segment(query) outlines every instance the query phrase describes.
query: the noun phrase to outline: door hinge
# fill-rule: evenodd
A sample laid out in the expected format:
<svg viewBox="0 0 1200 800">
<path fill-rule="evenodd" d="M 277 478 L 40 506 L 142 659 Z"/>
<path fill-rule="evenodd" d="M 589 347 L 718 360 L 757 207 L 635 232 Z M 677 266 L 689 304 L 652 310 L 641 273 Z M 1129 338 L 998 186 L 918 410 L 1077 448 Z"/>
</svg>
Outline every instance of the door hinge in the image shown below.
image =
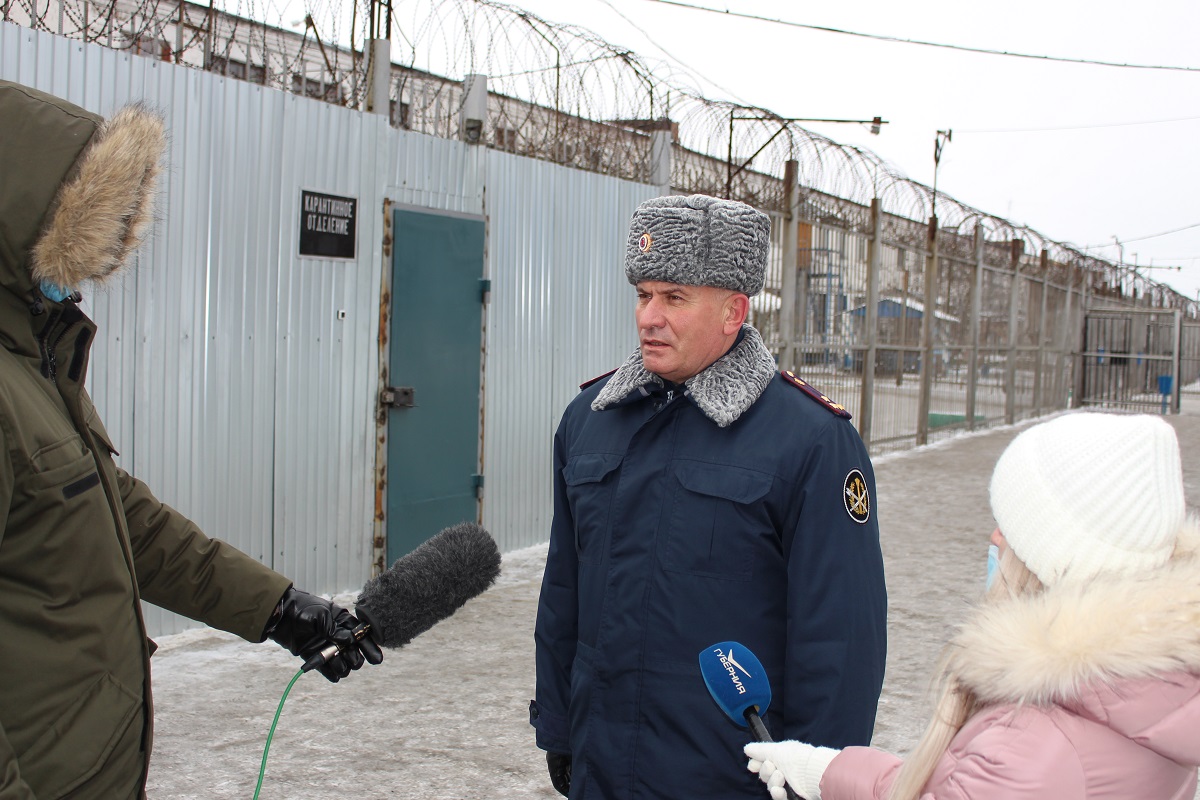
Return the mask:
<svg viewBox="0 0 1200 800">
<path fill-rule="evenodd" d="M 490 301 L 491 283 L 491 279 L 481 278 L 479 279 L 480 295 L 480 302 L 486 304 Z"/>
<path fill-rule="evenodd" d="M 390 386 L 383 389 L 380 396 L 380 405 L 392 408 L 407 408 L 415 406 L 415 389 L 412 387 L 392 387 Z"/>
</svg>

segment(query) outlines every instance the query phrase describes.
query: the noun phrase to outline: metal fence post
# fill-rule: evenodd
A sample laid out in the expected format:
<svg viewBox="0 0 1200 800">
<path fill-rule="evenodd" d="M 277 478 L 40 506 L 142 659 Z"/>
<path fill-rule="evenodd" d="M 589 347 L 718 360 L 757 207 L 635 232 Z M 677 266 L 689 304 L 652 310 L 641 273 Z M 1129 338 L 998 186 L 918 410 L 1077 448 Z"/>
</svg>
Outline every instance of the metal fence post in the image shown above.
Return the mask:
<svg viewBox="0 0 1200 800">
<path fill-rule="evenodd" d="M 863 357 L 862 380 L 858 427 L 860 435 L 866 445 L 870 447 L 873 410 L 874 382 L 878 340 L 878 303 L 880 268 L 882 257 L 882 226 L 880 202 L 877 197 L 871 200 L 871 234 L 868 244 L 866 302 L 864 319 L 866 328 L 866 349 Z"/>
<path fill-rule="evenodd" d="M 1043 248 L 1040 255 L 1040 267 L 1042 276 L 1041 305 L 1038 324 L 1036 361 L 1034 377 L 1033 400 L 1035 416 L 1040 416 L 1042 412 L 1044 403 L 1044 385 L 1043 374 L 1045 359 L 1044 360 L 1047 304 L 1049 284 L 1048 250 Z"/>
<path fill-rule="evenodd" d="M 368 59 L 368 73 L 365 109 L 368 113 L 381 114 L 390 118 L 390 100 L 389 96 L 391 69 L 390 39 L 380 38 L 367 41 Z M 486 108 L 486 77 L 468 75 L 464 81 L 466 85 L 464 93 L 468 98 L 476 88 L 473 79 L 483 78 L 484 107 Z"/>
<path fill-rule="evenodd" d="M 1068 264 L 1066 275 L 1065 297 L 1063 318 L 1056 327 L 1059 333 L 1058 338 L 1055 384 L 1056 397 L 1053 403 L 1053 409 L 1061 408 L 1064 401 L 1063 394 L 1065 388 L 1068 393 L 1066 407 L 1070 408 L 1073 404 L 1073 384 L 1067 384 L 1067 375 L 1074 375 L 1074 371 L 1068 372 L 1068 366 L 1072 357 L 1071 336 L 1072 327 L 1073 283 L 1070 268 Z"/>
<path fill-rule="evenodd" d="M 673 150 L 673 135 L 670 122 L 664 117 L 661 125 L 652 131 L 651 148 L 651 183 L 657 186 L 662 195 L 670 194 Z"/>
<path fill-rule="evenodd" d="M 175 51 L 173 55 L 173 61 L 178 64 L 183 62 L 183 38 L 185 23 L 185 15 L 184 0 L 179 0 L 177 11 L 177 18 L 175 26 L 176 39 L 175 46 Z M 264 68 L 267 60 L 266 51 L 264 48 Z M 86 38 L 86 16 L 83 28 Z M 87 5 L 85 3 L 84 12 L 86 14 Z"/>
<path fill-rule="evenodd" d="M 802 367 L 804 345 L 808 345 L 809 333 L 813 323 L 810 319 L 810 285 L 814 256 L 814 243 L 820 235 L 821 228 L 817 222 L 810 220 L 806 222 L 809 230 L 805 248 L 799 247 L 799 220 L 800 214 L 797 210 L 797 232 L 798 240 L 796 278 L 794 303 L 791 307 L 794 315 L 791 341 L 794 343 L 793 355 L 797 362 L 796 368 Z"/>
<path fill-rule="evenodd" d="M 971 347 L 969 354 L 969 377 L 966 389 L 967 393 L 965 410 L 968 430 L 975 430 L 977 388 L 979 372 L 979 349 L 981 330 L 981 320 L 983 277 L 983 232 L 977 221 L 974 231 L 974 267 L 975 271 L 970 312 L 970 325 Z"/>
<path fill-rule="evenodd" d="M 1182 376 L 1181 371 L 1181 353 L 1183 342 L 1182 311 L 1176 307 L 1173 311 L 1174 319 L 1174 344 L 1171 365 L 1171 371 L 1173 378 L 1171 404 L 1172 413 L 1178 415 L 1180 412 Z"/>
<path fill-rule="evenodd" d="M 1087 346 L 1087 333 L 1090 277 L 1086 266 L 1080 266 L 1080 278 L 1081 286 L 1079 307 L 1080 311 L 1080 318 L 1077 324 L 1077 328 L 1072 337 L 1075 346 L 1073 348 L 1075 355 L 1072 360 L 1075 371 L 1074 377 L 1075 389 L 1074 406 L 1080 406 L 1084 403 L 1086 394 L 1086 372 L 1084 362 L 1085 358 L 1084 353 Z"/>
<path fill-rule="evenodd" d="M 910 276 L 906 264 L 907 251 L 899 248 L 897 256 L 898 266 L 902 274 L 901 304 L 899 332 L 899 365 L 896 372 L 895 384 L 898 388 L 902 385 L 905 368 L 907 361 L 907 333 L 909 314 L 909 286 Z"/>
<path fill-rule="evenodd" d="M 1024 250 L 1024 242 L 1019 239 L 1012 239 L 1010 246 L 1010 257 L 1012 273 L 1010 296 L 1008 343 L 1005 385 L 1005 423 L 1011 425 L 1015 420 L 1015 407 L 1018 328 L 1019 321 L 1018 300 L 1020 289 L 1020 259 Z"/>
<path fill-rule="evenodd" d="M 779 325 L 781 344 L 779 366 L 785 369 L 796 370 L 796 301 L 799 225 L 797 176 L 798 172 L 798 160 L 785 161 L 784 183 L 785 214 L 782 240 L 782 271 L 780 291 L 781 297 Z"/>
<path fill-rule="evenodd" d="M 929 250 L 926 262 L 923 290 L 924 305 L 921 329 L 921 361 L 916 444 L 920 446 L 928 443 L 929 419 L 934 366 L 933 361 L 933 322 L 936 311 L 937 297 L 936 292 L 938 261 L 938 221 L 936 215 L 931 215 L 928 232 Z"/>
</svg>

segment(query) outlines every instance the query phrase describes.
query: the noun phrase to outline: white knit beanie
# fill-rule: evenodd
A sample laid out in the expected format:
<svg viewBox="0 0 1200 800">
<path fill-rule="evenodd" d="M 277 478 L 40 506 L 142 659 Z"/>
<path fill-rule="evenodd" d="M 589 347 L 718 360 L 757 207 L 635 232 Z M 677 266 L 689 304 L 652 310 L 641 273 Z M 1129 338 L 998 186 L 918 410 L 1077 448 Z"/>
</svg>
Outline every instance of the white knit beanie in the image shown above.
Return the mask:
<svg viewBox="0 0 1200 800">
<path fill-rule="evenodd" d="M 1186 514 L 1178 443 L 1173 428 L 1158 416 L 1070 413 L 1026 430 L 1013 440 L 997 462 L 990 486 L 991 507 L 1000 531 L 1021 561 L 1046 585 L 1083 582 L 1104 572 L 1130 573 L 1159 567 L 1170 558 Z"/>
</svg>

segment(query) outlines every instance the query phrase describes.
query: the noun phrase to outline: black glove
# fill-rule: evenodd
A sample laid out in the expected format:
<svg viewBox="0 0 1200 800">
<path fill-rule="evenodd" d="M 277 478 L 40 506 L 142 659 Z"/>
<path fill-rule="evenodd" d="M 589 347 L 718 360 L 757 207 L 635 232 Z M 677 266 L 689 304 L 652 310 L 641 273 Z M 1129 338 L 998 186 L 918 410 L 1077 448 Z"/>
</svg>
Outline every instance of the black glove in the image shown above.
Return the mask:
<svg viewBox="0 0 1200 800">
<path fill-rule="evenodd" d="M 316 669 L 331 682 L 336 682 L 363 666 L 364 660 L 372 664 L 380 664 L 383 658 L 382 652 L 369 635 L 356 640 L 353 632 L 358 623 L 357 619 L 346 610 L 326 599 L 289 587 L 283 596 L 267 630 L 269 638 L 305 660 L 332 644 L 338 646 L 339 652 Z"/>
<path fill-rule="evenodd" d="M 547 751 L 546 756 L 548 769 L 552 785 L 563 796 L 569 796 L 571 778 L 572 762 L 572 756 L 568 754 L 552 752 Z"/>
</svg>

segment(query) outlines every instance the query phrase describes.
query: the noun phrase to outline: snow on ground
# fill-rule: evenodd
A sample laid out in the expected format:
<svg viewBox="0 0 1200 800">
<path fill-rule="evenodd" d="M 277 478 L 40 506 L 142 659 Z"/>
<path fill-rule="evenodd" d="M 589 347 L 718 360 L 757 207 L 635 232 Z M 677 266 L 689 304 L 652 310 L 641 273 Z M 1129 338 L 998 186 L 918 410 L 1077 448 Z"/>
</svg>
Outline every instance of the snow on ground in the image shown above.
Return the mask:
<svg viewBox="0 0 1200 800">
<path fill-rule="evenodd" d="M 497 585 L 403 649 L 386 651 L 383 665 L 364 668 L 335 686 L 313 672 L 297 681 L 285 703 L 271 748 L 261 798 L 355 797 L 449 800 L 556 798 L 527 720 L 534 682 L 532 633 L 546 547 L 539 545 L 506 554 Z M 987 540 L 994 525 L 988 508 L 987 485 L 996 457 L 1025 424 L 956 437 L 933 446 L 876 458 L 877 502 L 889 591 L 889 656 L 874 745 L 902 754 L 914 744 L 925 725 L 934 666 L 948 633 L 983 589 Z M 264 747 L 280 697 L 300 665 L 298 660 L 271 643 L 256 645 L 206 628 L 165 637 L 152 661 L 156 708 L 156 737 L 149 782 L 150 798 L 252 798 Z M 1200 505 L 1200 400 L 1185 401 L 1185 414 L 1169 418 L 1180 434 L 1189 504 Z M 357 590 L 336 598 L 348 606 Z"/>
</svg>

